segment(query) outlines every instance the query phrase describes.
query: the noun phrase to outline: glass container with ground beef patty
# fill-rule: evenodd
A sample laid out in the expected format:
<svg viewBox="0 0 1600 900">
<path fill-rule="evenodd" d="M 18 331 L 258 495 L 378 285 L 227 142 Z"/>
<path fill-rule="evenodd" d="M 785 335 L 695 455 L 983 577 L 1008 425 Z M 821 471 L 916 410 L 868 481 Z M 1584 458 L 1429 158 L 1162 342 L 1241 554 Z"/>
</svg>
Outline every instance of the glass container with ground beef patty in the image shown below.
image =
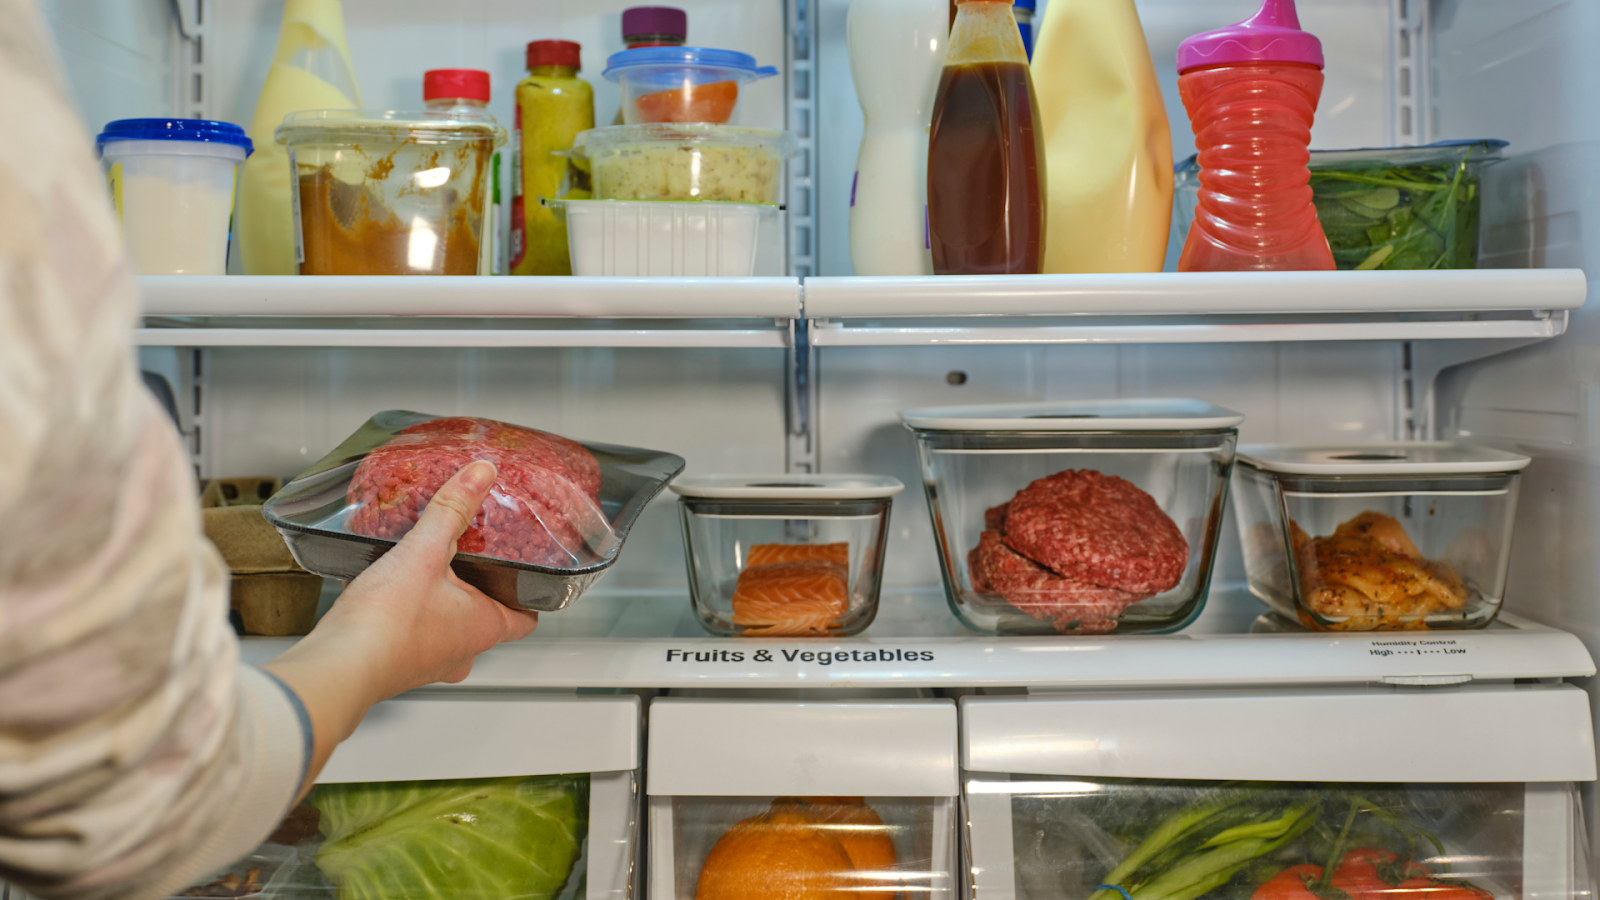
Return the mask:
<svg viewBox="0 0 1600 900">
<path fill-rule="evenodd" d="M 857 634 L 870 625 L 877 613 L 891 498 L 904 488 L 896 478 L 868 475 L 689 476 L 670 485 L 679 498 L 692 605 L 701 625 L 714 635 L 750 637 L 836 637 Z"/>
<path fill-rule="evenodd" d="M 290 114 L 276 132 L 277 141 L 287 146 L 292 176 L 291 207 L 293 211 L 298 269 L 300 275 L 487 275 L 490 245 L 485 239 L 485 212 L 490 197 L 492 152 L 505 141 L 506 133 L 488 113 L 465 110 L 403 112 L 360 110 L 310 110 Z"/>
<path fill-rule="evenodd" d="M 1193 399 L 1139 399 L 1032 403 L 919 409 L 900 413 L 915 436 L 948 600 L 958 619 L 976 632 L 1004 635 L 1087 635 L 1161 633 L 1183 628 L 1203 610 L 1213 566 L 1241 414 Z"/>
<path fill-rule="evenodd" d="M 1397 442 L 1338 446 L 1252 446 L 1241 448 L 1232 490 L 1250 591 L 1287 621 L 1321 631 L 1461 629 L 1486 627 L 1499 612 L 1506 577 L 1520 473 L 1530 458 L 1492 448 L 1445 442 Z"/>
</svg>

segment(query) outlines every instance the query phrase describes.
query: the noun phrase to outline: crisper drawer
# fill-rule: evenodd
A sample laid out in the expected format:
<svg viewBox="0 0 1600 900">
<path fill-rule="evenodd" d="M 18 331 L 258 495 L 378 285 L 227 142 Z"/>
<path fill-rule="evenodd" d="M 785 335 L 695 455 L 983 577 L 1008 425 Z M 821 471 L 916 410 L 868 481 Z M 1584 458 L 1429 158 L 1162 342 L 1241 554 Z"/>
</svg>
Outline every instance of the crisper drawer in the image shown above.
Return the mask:
<svg viewBox="0 0 1600 900">
<path fill-rule="evenodd" d="M 962 702 L 962 765 L 968 878 L 977 900 L 1551 900 L 1591 895 L 1588 849 L 1575 782 L 1595 779 L 1595 758 L 1587 695 L 1575 686 L 1557 685 L 1322 691 L 1137 693 L 965 698 Z"/>
<path fill-rule="evenodd" d="M 253 855 L 187 892 L 182 897 L 250 897 L 262 900 L 416 900 L 472 897 L 478 900 L 553 900 L 585 897 L 624 900 L 637 894 L 640 727 L 640 700 L 634 696 L 541 696 L 444 692 L 403 696 L 375 706 L 352 737 L 337 748 L 308 797 Z"/>
<path fill-rule="evenodd" d="M 900 702 L 813 702 L 667 699 L 651 703 L 647 777 L 650 847 L 650 896 L 656 900 L 730 900 L 759 897 L 854 898 L 858 900 L 953 898 L 959 889 L 955 876 L 955 816 L 958 792 L 956 708 L 949 700 L 911 700 Z"/>
</svg>

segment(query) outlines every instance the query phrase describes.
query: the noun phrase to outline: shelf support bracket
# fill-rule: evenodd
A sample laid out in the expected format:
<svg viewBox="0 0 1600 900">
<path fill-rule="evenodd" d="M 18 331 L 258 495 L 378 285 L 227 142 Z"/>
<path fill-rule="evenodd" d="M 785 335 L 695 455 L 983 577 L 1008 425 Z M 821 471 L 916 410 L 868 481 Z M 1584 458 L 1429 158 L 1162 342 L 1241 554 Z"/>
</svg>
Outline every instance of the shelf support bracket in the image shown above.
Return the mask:
<svg viewBox="0 0 1600 900">
<path fill-rule="evenodd" d="M 786 363 L 787 438 L 786 469 L 790 474 L 812 474 L 819 470 L 819 443 L 817 433 L 818 387 L 816 382 L 817 352 L 811 337 L 812 323 L 803 317 L 790 321 L 791 337 Z"/>
</svg>

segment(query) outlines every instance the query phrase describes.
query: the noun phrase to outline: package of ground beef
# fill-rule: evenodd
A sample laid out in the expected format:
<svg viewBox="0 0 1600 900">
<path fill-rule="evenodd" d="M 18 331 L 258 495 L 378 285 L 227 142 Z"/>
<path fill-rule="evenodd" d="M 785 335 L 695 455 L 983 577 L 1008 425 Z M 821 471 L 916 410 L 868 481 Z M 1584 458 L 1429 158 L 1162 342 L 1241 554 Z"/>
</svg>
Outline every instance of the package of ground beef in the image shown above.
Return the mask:
<svg viewBox="0 0 1600 900">
<path fill-rule="evenodd" d="M 634 521 L 649 501 L 684 467 L 681 457 L 656 451 L 579 441 L 534 428 L 475 417 L 440 417 L 405 411 L 381 412 L 321 461 L 289 483 L 263 507 L 263 515 L 283 534 L 298 562 L 309 571 L 329 577 L 352 579 L 409 531 L 438 490 L 461 469 L 477 459 L 493 462 L 497 471 L 495 484 L 459 543 L 453 567 L 459 577 L 500 601 L 519 608 L 554 611 L 569 605 L 614 562 Z"/>
<path fill-rule="evenodd" d="M 545 566 L 570 567 L 592 562 L 612 532 L 600 505 L 601 472 L 596 458 L 578 442 L 546 432 L 478 418 L 456 417 L 430 420 L 404 428 L 394 438 L 372 451 L 356 467 L 348 489 L 349 529 L 356 534 L 397 539 L 410 530 L 433 495 L 459 470 L 477 459 L 495 463 L 497 481 L 476 517 L 458 543 L 458 551 Z"/>
</svg>

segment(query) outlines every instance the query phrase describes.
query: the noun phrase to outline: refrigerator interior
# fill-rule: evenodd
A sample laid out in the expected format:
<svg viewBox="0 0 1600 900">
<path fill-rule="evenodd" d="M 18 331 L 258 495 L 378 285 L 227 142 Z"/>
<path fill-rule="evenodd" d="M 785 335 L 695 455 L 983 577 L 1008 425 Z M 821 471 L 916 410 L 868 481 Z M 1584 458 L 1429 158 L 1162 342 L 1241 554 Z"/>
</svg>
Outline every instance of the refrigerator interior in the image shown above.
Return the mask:
<svg viewBox="0 0 1600 900">
<path fill-rule="evenodd" d="M 1591 550 L 1600 517 L 1600 409 L 1590 386 L 1600 379 L 1600 310 L 1565 312 L 1567 333 L 1556 339 L 1300 340 L 817 346 L 804 389 L 792 385 L 796 352 L 773 346 L 558 346 L 536 347 L 148 346 L 140 362 L 172 383 L 201 476 L 296 475 L 378 409 L 492 417 L 596 441 L 647 446 L 684 456 L 690 473 L 863 472 L 896 476 L 908 486 L 891 511 L 882 615 L 866 633 L 905 681 L 982 684 L 994 642 L 967 638 L 946 607 L 913 443 L 898 410 L 952 404 L 1106 397 L 1193 397 L 1245 413 L 1239 442 L 1347 442 L 1428 437 L 1477 439 L 1534 457 L 1521 491 L 1503 621 L 1493 632 L 1457 635 L 1479 680 L 1556 679 L 1593 673 L 1592 663 L 1541 625 L 1567 630 L 1600 653 L 1600 575 Z M 1323 39 L 1331 64 L 1312 147 L 1331 149 L 1470 138 L 1507 138 L 1507 157 L 1486 175 L 1482 266 L 1591 269 L 1600 240 L 1583 220 L 1600 210 L 1588 152 L 1595 146 L 1600 65 L 1586 36 L 1600 33 L 1600 4 L 1555 0 L 1301 0 L 1302 23 Z M 282 4 L 271 0 L 44 0 L 43 5 L 90 134 L 112 118 L 189 114 L 247 123 L 274 43 Z M 735 47 L 781 67 L 785 76 L 760 82 L 746 101 L 746 123 L 794 129 L 808 146 L 789 172 L 787 255 L 792 276 L 848 276 L 848 192 L 861 125 L 844 46 L 846 0 L 728 0 L 688 3 L 691 43 Z M 351 49 L 367 107 L 417 108 L 424 68 L 487 67 L 494 77 L 493 113 L 506 123 L 526 41 L 557 36 L 582 42 L 598 118 L 610 120 L 618 90 L 598 75 L 604 54 L 621 49 L 616 20 L 627 0 L 464 0 L 446 7 L 417 0 L 345 0 Z M 663 495 L 642 516 L 619 562 L 578 608 L 545 617 L 532 644 L 564 648 L 558 661 L 536 661 L 525 646 L 485 657 L 471 685 L 583 687 L 584 671 L 649 682 L 660 660 L 686 666 L 681 685 L 727 662 L 677 654 L 712 653 L 689 607 L 675 501 Z M 1185 636 L 1131 643 L 1103 677 L 1119 686 L 1198 677 L 1264 684 L 1306 665 L 1328 680 L 1369 681 L 1368 663 L 1321 639 L 1269 651 L 1246 635 L 1264 608 L 1244 593 L 1236 526 L 1228 514 L 1207 613 Z M 1249 15 L 1254 0 L 1141 0 L 1138 4 L 1166 95 L 1176 160 L 1192 152 L 1192 138 L 1174 89 L 1173 53 L 1183 36 Z M 1044 681 L 1099 677 L 1071 660 L 1060 642 L 1005 677 Z M 644 661 L 614 666 L 605 640 L 674 639 Z M 1498 655 L 1493 635 L 1514 631 L 1538 643 L 1518 661 Z M 1453 672 L 1396 658 L 1383 677 L 1429 679 Z M 951 640 L 933 657 L 907 659 L 897 639 Z M 825 688 L 836 669 L 813 654 L 800 682 Z"/>
</svg>

